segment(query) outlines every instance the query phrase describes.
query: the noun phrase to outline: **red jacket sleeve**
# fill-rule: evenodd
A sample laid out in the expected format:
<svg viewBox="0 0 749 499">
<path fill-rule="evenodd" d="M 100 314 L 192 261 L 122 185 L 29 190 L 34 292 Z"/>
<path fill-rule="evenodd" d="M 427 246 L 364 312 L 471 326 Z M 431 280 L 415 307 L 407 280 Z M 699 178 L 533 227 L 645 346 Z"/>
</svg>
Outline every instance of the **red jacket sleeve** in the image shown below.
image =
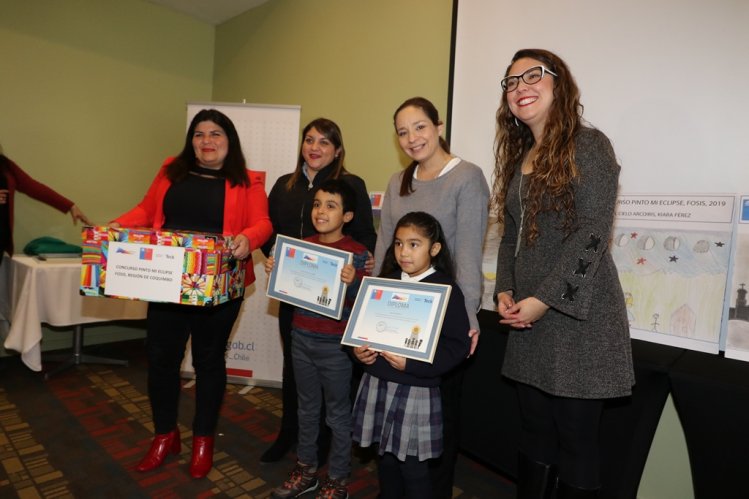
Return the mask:
<svg viewBox="0 0 749 499">
<path fill-rule="evenodd" d="M 74 203 L 44 184 L 35 180 L 21 169 L 21 168 L 8 158 L 8 165 L 10 174 L 13 178 L 9 183 L 9 190 L 17 190 L 64 213 L 68 212 Z M 15 186 L 11 186 L 10 182 L 14 182 Z"/>
<path fill-rule="evenodd" d="M 241 223 L 242 227 L 239 232 L 249 238 L 251 250 L 259 249 L 270 237 L 273 231 L 268 209 L 268 201 L 264 186 L 265 173 L 248 170 L 248 176 L 250 179 L 250 187 L 243 189 L 244 201 L 243 203 L 244 211 Z"/>
<path fill-rule="evenodd" d="M 251 251 L 260 248 L 272 234 L 273 230 L 268 211 L 268 202 L 264 187 L 265 173 L 248 170 L 247 172 L 250 182 L 250 186 L 238 186 L 230 187 L 227 181 L 224 215 L 224 233 L 232 235 L 243 234 L 248 238 Z M 255 281 L 252 257 L 250 255 L 245 264 L 245 286 Z"/>
</svg>

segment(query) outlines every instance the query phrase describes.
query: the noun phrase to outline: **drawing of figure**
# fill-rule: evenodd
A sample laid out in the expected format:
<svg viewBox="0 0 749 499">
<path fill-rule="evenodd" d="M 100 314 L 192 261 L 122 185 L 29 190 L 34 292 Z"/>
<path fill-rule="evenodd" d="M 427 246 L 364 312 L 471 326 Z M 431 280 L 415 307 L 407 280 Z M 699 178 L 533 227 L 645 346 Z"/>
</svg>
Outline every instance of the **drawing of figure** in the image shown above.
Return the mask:
<svg viewBox="0 0 749 499">
<path fill-rule="evenodd" d="M 631 327 L 635 321 L 635 316 L 633 312 L 634 302 L 634 298 L 631 292 L 625 292 L 624 294 L 625 298 L 625 302 L 627 313 L 628 318 L 628 322 Z"/>
<path fill-rule="evenodd" d="M 655 313 L 652 315 L 653 321 L 651 324 L 651 331 L 654 332 L 658 332 L 658 327 L 660 324 L 658 321 L 659 317 L 659 313 Z"/>
</svg>

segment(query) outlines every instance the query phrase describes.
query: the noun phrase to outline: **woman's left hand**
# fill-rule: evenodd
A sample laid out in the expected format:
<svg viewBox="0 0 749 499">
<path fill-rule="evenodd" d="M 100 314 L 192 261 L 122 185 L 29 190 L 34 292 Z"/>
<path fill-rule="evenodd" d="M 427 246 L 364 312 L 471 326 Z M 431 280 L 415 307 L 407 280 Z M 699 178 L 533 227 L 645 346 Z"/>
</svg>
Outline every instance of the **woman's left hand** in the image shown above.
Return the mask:
<svg viewBox="0 0 749 499">
<path fill-rule="evenodd" d="M 406 358 L 401 356 L 386 352 L 382 351 L 379 355 L 383 357 L 393 368 L 400 371 L 404 371 L 406 366 Z"/>
<path fill-rule="evenodd" d="M 500 323 L 509 325 L 514 328 L 518 329 L 531 328 L 532 324 L 541 318 L 549 308 L 546 304 L 534 297 L 528 297 L 516 303 L 505 311 L 503 315 L 504 319 L 500 320 Z"/>
<path fill-rule="evenodd" d="M 247 258 L 250 254 L 250 246 L 249 239 L 243 234 L 238 234 L 234 239 L 231 247 L 232 253 L 235 259 L 243 260 Z"/>
</svg>

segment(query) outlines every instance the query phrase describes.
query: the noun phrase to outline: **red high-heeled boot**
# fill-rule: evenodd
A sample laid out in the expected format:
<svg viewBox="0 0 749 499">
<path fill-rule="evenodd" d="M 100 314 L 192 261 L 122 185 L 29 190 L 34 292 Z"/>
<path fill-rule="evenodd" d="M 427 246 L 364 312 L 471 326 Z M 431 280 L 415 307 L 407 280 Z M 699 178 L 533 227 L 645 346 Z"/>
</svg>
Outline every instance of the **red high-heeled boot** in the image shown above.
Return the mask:
<svg viewBox="0 0 749 499">
<path fill-rule="evenodd" d="M 205 477 L 211 469 L 213 465 L 214 436 L 193 436 L 192 457 L 189 470 L 191 477 L 196 479 Z"/>
<path fill-rule="evenodd" d="M 181 450 L 181 443 L 179 429 L 177 428 L 166 434 L 156 434 L 152 442 L 150 449 L 144 457 L 136 467 L 136 470 L 141 472 L 150 471 L 161 466 L 168 454 L 179 454 Z"/>
</svg>

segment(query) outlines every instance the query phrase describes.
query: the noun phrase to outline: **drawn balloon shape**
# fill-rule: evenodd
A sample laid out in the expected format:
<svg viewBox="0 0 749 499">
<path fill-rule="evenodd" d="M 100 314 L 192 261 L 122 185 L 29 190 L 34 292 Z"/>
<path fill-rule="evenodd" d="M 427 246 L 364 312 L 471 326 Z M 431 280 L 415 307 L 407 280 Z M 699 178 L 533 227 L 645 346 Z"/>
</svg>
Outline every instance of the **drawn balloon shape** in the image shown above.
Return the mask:
<svg viewBox="0 0 749 499">
<path fill-rule="evenodd" d="M 655 242 L 654 238 L 650 236 L 646 236 L 638 240 L 638 241 L 637 245 L 639 249 L 644 250 L 651 250 L 655 246 Z"/>
<path fill-rule="evenodd" d="M 624 233 L 620 233 L 616 238 L 615 240 L 615 244 L 620 247 L 623 247 L 627 245 L 630 239 L 630 236 Z"/>
<path fill-rule="evenodd" d="M 693 249 L 694 253 L 706 253 L 710 250 L 710 245 L 709 241 L 705 240 L 699 240 L 695 245 Z"/>
<path fill-rule="evenodd" d="M 665 240 L 663 244 L 664 248 L 669 251 L 677 251 L 680 246 L 681 242 L 678 237 L 672 236 L 668 236 Z"/>
</svg>

